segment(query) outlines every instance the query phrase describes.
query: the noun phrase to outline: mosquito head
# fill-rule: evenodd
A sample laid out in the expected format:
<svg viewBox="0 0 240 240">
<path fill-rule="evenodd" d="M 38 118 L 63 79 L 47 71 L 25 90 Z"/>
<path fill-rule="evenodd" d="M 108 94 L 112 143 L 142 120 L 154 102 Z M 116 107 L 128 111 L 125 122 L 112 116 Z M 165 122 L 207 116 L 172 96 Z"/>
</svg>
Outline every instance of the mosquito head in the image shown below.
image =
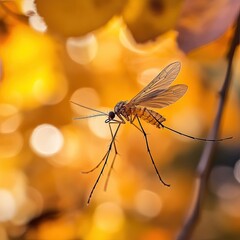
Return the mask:
<svg viewBox="0 0 240 240">
<path fill-rule="evenodd" d="M 105 120 L 105 123 L 107 123 L 114 119 L 115 117 L 115 113 L 112 111 L 111 110 L 108 114 L 108 119 Z"/>
</svg>

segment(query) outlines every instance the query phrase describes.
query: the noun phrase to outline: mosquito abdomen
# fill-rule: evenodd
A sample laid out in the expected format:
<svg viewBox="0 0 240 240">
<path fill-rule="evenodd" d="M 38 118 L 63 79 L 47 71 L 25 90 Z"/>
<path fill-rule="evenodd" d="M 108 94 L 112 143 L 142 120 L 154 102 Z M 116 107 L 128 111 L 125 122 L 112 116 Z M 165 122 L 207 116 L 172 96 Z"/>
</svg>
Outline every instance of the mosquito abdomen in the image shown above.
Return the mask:
<svg viewBox="0 0 240 240">
<path fill-rule="evenodd" d="M 137 116 L 148 123 L 149 123 L 156 126 L 157 128 L 161 128 L 162 127 L 161 123 L 166 120 L 163 116 L 156 112 L 152 110 L 148 109 L 144 107 L 138 107 L 134 109 L 132 109 L 132 114 Z"/>
</svg>

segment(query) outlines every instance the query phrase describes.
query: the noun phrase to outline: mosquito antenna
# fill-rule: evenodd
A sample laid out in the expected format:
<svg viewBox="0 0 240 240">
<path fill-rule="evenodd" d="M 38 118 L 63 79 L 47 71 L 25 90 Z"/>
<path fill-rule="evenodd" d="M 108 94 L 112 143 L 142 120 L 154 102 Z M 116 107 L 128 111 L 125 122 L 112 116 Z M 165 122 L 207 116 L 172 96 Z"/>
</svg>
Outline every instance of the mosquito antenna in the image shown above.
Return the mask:
<svg viewBox="0 0 240 240">
<path fill-rule="evenodd" d="M 70 102 L 76 105 L 86 109 L 100 113 L 103 115 L 108 116 L 108 114 L 98 110 L 85 106 L 82 105 L 78 103 L 74 102 L 70 100 Z"/>
<path fill-rule="evenodd" d="M 98 114 L 86 116 L 78 117 L 73 118 L 73 120 L 77 120 L 91 118 L 101 116 L 106 116 L 106 114 L 104 113 L 100 114 Z"/>
<path fill-rule="evenodd" d="M 208 139 L 196 137 L 191 136 L 178 131 L 164 125 L 160 123 L 160 124 L 162 127 L 167 129 L 178 134 L 186 137 L 189 138 L 202 141 L 215 142 L 222 141 L 230 139 L 232 139 L 232 137 L 223 138 L 217 139 Z"/>
</svg>

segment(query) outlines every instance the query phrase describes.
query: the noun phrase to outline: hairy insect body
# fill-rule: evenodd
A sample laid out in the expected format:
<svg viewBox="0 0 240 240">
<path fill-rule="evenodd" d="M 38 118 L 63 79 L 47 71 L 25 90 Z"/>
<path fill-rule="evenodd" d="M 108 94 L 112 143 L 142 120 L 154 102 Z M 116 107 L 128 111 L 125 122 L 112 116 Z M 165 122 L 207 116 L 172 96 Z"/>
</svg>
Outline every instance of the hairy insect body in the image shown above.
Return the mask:
<svg viewBox="0 0 240 240">
<path fill-rule="evenodd" d="M 130 121 L 130 118 L 129 118 L 131 111 L 130 113 L 130 109 L 131 108 L 127 107 L 127 101 L 121 101 L 117 103 L 114 108 L 114 112 L 123 122 L 124 123 L 125 123 L 124 118 L 123 120 L 122 116 L 128 121 Z"/>
<path fill-rule="evenodd" d="M 123 121 L 122 115 L 127 121 L 133 122 L 136 117 L 138 117 L 147 122 L 157 127 L 157 128 L 161 128 L 162 127 L 161 123 L 166 120 L 163 116 L 156 112 L 150 109 L 145 108 L 147 107 L 135 106 L 129 106 L 127 101 L 119 101 L 121 102 L 117 103 L 114 109 L 115 114 Z"/>
<path fill-rule="evenodd" d="M 132 113 L 133 116 L 137 116 L 148 123 L 149 123 L 157 127 L 157 128 L 161 128 L 163 126 L 160 124 L 166 120 L 163 116 L 156 112 L 150 109 L 148 109 L 145 107 L 136 107 L 131 109 Z"/>
</svg>

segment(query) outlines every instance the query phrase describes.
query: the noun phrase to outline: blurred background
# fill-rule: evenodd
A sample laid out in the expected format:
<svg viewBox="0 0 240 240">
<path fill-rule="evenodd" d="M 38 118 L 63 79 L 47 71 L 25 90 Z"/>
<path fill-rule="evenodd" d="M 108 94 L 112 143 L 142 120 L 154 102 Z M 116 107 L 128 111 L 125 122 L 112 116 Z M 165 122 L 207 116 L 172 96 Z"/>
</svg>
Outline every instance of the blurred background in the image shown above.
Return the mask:
<svg viewBox="0 0 240 240">
<path fill-rule="evenodd" d="M 94 114 L 94 112 L 69 103 L 72 101 L 108 113 L 119 100 L 130 100 L 166 66 L 175 61 L 181 61 L 181 70 L 175 82 L 188 85 L 188 90 L 184 97 L 169 107 L 157 111 L 167 119 L 165 125 L 187 134 L 205 138 L 212 127 L 227 66 L 226 55 L 229 49 L 234 30 L 234 24 L 239 11 L 239 1 L 209 1 L 145 0 L 107 1 L 101 0 L 77 1 L 18 0 L 0 2 L 0 240 L 18 239 L 65 240 L 82 239 L 90 240 L 161 239 L 166 240 L 174 239 L 181 228 L 191 203 L 197 165 L 204 147 L 204 142 L 195 141 L 162 129 L 143 123 L 147 133 L 152 154 L 162 178 L 172 186 L 168 189 L 160 183 L 148 155 L 143 135 L 134 127 L 129 124 L 123 125 L 118 133 L 116 142 L 118 153 L 106 192 L 104 186 L 114 151 L 110 156 L 108 165 L 96 188 L 89 206 L 87 200 L 101 168 L 89 174 L 80 173 L 96 166 L 106 153 L 111 140 L 111 135 L 104 117 L 76 120 L 72 118 Z M 220 137 L 233 136 L 233 139 L 219 143 L 214 153 L 214 165 L 210 175 L 201 218 L 192 239 L 239 239 L 240 235 L 240 52 L 238 47 L 233 62 L 232 81 L 221 124 Z"/>
</svg>

